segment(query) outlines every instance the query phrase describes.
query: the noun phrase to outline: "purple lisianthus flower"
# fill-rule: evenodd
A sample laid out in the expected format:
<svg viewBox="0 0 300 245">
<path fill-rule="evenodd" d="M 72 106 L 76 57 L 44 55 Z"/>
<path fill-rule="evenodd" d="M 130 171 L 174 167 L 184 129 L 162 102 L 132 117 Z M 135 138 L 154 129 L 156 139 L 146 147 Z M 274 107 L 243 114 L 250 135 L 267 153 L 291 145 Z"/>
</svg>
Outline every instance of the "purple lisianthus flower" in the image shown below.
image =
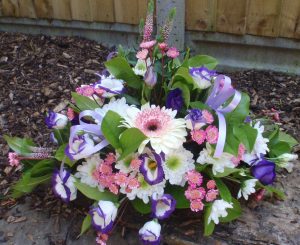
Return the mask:
<svg viewBox="0 0 300 245">
<path fill-rule="evenodd" d="M 96 83 L 93 86 L 95 90 L 100 89 L 104 91 L 101 96 L 105 98 L 110 98 L 117 95 L 122 94 L 124 91 L 124 81 L 120 79 L 118 79 L 112 76 L 108 76 L 108 77 L 101 75 L 101 79 Z"/>
<path fill-rule="evenodd" d="M 254 177 L 259 180 L 262 184 L 267 185 L 269 185 L 273 183 L 275 179 L 276 175 L 275 168 L 275 163 L 267 160 L 265 159 L 261 159 L 261 160 L 254 164 L 251 168 L 251 172 Z"/>
<path fill-rule="evenodd" d="M 92 218 L 92 225 L 95 230 L 104 233 L 108 233 L 113 227 L 114 222 L 117 216 L 118 209 L 116 205 L 113 202 L 100 200 L 95 208 L 93 206 L 89 212 Z"/>
<path fill-rule="evenodd" d="M 54 144 L 58 144 L 58 140 L 56 138 L 53 131 L 52 133 L 51 131 L 50 136 L 50 141 Z"/>
<path fill-rule="evenodd" d="M 201 89 L 205 89 L 211 86 L 211 79 L 218 75 L 217 74 L 214 70 L 210 70 L 203 66 L 196 68 L 190 68 L 189 72 L 198 88 Z"/>
<path fill-rule="evenodd" d="M 144 225 L 139 231 L 140 240 L 142 241 L 144 245 L 159 245 L 161 240 L 161 235 L 160 237 L 161 229 L 161 225 L 157 222 L 154 220 L 153 220 L 145 223 Z"/>
<path fill-rule="evenodd" d="M 153 152 L 152 154 L 143 154 L 139 157 L 142 162 L 140 167 L 140 171 L 142 175 L 143 175 L 145 180 L 148 184 L 153 185 L 157 184 L 163 181 L 164 177 L 164 174 L 162 164 L 163 159 L 162 156 L 157 154 L 158 153 Z"/>
<path fill-rule="evenodd" d="M 56 113 L 52 111 L 49 111 L 46 118 L 45 117 L 45 122 L 49 129 L 53 129 L 51 128 L 58 129 L 62 129 L 66 126 L 68 122 L 68 118 L 64 115 L 59 113 Z"/>
<path fill-rule="evenodd" d="M 172 196 L 168 194 L 164 194 L 162 197 L 158 198 L 152 197 L 152 199 L 151 208 L 153 217 L 157 218 L 158 219 L 165 219 L 169 217 L 175 209 L 176 205 L 176 201 Z"/>
<path fill-rule="evenodd" d="M 60 170 L 56 169 L 52 177 L 52 188 L 55 195 L 61 198 L 64 202 L 68 203 L 71 201 L 76 199 L 77 193 L 77 189 L 75 185 L 74 186 L 75 179 L 71 174 L 70 172 L 64 169 Z"/>
<path fill-rule="evenodd" d="M 166 104 L 166 108 L 169 108 L 175 110 L 180 111 L 183 105 L 183 103 L 182 90 L 178 88 L 175 89 L 170 91 L 168 95 L 167 96 Z"/>
<path fill-rule="evenodd" d="M 154 87 L 157 82 L 157 74 L 154 70 L 153 66 L 149 66 L 144 76 L 144 80 L 147 85 L 152 88 L 153 87 Z"/>
<path fill-rule="evenodd" d="M 193 130 L 197 130 L 204 126 L 206 123 L 205 117 L 204 119 L 201 109 L 192 109 L 187 111 L 190 113 L 185 117 L 187 128 Z"/>
</svg>

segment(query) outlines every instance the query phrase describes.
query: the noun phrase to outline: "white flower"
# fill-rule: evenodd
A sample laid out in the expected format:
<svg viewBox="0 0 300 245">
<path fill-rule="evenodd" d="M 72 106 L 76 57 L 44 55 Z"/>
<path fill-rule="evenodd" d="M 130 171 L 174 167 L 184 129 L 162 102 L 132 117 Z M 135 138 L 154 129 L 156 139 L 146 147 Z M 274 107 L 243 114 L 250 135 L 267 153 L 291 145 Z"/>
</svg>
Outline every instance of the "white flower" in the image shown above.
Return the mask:
<svg viewBox="0 0 300 245">
<path fill-rule="evenodd" d="M 248 196 L 251 195 L 251 194 L 256 192 L 255 187 L 257 180 L 258 179 L 251 179 L 244 181 L 242 184 L 241 188 L 238 193 L 238 198 L 242 198 L 240 197 L 243 196 L 245 200 L 248 200 Z"/>
<path fill-rule="evenodd" d="M 83 162 L 81 166 L 80 164 L 77 168 L 77 172 L 78 171 L 75 175 L 75 177 L 80 178 L 80 181 L 83 183 L 88 185 L 92 187 L 98 187 L 100 191 L 101 190 L 102 190 L 101 186 L 99 185 L 97 180 L 96 179 L 93 175 L 94 172 L 97 168 L 103 161 L 100 157 L 99 154 L 95 154 L 88 158 L 86 158 L 86 162 Z"/>
<path fill-rule="evenodd" d="M 68 202 L 76 199 L 77 195 L 77 189 L 74 183 L 76 181 L 74 177 L 71 174 L 71 173 L 64 169 L 60 170 L 55 170 L 55 171 L 52 178 L 52 187 L 55 194 L 63 200 L 63 201 L 68 203 Z"/>
<path fill-rule="evenodd" d="M 146 65 L 146 61 L 141 59 L 138 59 L 136 66 L 133 69 L 134 73 L 137 75 L 144 76 L 147 70 L 147 64 L 149 67 L 151 64 L 151 62 L 149 58 L 147 59 L 147 63 Z"/>
<path fill-rule="evenodd" d="M 107 112 L 111 110 L 112 111 L 118 113 L 121 117 L 125 117 L 127 109 L 131 107 L 127 104 L 126 105 L 126 100 L 123 96 L 123 98 L 115 100 L 113 97 L 110 102 L 107 104 L 106 104 L 101 108 L 96 108 L 95 111 L 97 113 L 103 118 L 104 118 Z M 101 122 L 97 121 L 96 122 L 97 124 L 101 124 Z"/>
<path fill-rule="evenodd" d="M 166 182 L 165 180 L 157 184 L 153 185 L 148 184 L 144 179 L 143 175 L 141 174 L 138 175 L 138 180 L 140 183 L 140 187 L 132 190 L 130 193 L 127 193 L 125 189 L 123 188 L 120 189 L 120 192 L 127 195 L 127 196 L 129 200 L 133 200 L 137 197 L 143 200 L 143 202 L 147 204 L 149 201 L 149 199 L 154 193 L 158 195 L 158 196 L 162 196 L 164 194 L 164 190 Z"/>
<path fill-rule="evenodd" d="M 230 153 L 223 152 L 221 156 L 218 158 L 214 158 L 212 155 L 212 149 L 211 145 L 207 143 L 205 148 L 201 151 L 199 156 L 196 162 L 202 164 L 202 165 L 207 164 L 211 164 L 213 173 L 215 175 L 218 173 L 223 173 L 226 167 L 227 168 L 235 168 L 235 164 L 233 163 L 231 159 L 232 159 L 233 155 L 229 154 Z"/>
<path fill-rule="evenodd" d="M 127 174 L 131 172 L 132 172 L 132 168 L 130 166 L 132 160 L 138 158 L 138 154 L 134 153 L 129 155 L 123 159 L 116 162 L 118 163 L 115 164 L 115 168 L 119 170 L 120 170 L 120 172 Z M 119 153 L 116 153 L 116 159 L 118 159 L 120 155 Z"/>
<path fill-rule="evenodd" d="M 281 155 L 277 158 L 276 163 L 277 163 L 279 167 L 286 168 L 286 169 L 290 174 L 292 171 L 294 166 L 295 165 L 291 162 L 296 160 L 298 159 L 298 155 L 297 154 L 293 154 L 285 153 Z"/>
<path fill-rule="evenodd" d="M 105 91 L 102 95 L 102 97 L 107 98 L 109 98 L 121 93 L 123 93 L 122 92 L 124 88 L 124 82 L 123 80 L 114 78 L 111 74 L 109 77 L 101 76 L 101 80 L 94 85 L 95 88 L 99 88 L 104 90 Z"/>
<path fill-rule="evenodd" d="M 189 170 L 193 170 L 195 167 L 192 153 L 184 148 L 185 147 L 180 147 L 179 149 L 171 151 L 170 153 L 165 156 L 165 162 L 163 162 L 163 168 L 165 175 L 165 180 L 169 180 L 170 184 L 175 185 L 179 185 L 184 186 L 184 185 L 186 181 L 184 177 L 184 176 Z"/>
<path fill-rule="evenodd" d="M 208 224 L 212 221 L 216 224 L 220 223 L 219 222 L 219 217 L 226 217 L 228 214 L 226 210 L 226 209 L 231 208 L 233 208 L 232 204 L 227 202 L 223 200 L 215 200 L 212 205 L 211 213 L 210 214 L 208 218 Z"/>
<path fill-rule="evenodd" d="M 143 244 L 151 244 L 156 245 L 160 244 L 161 237 L 160 236 L 161 229 L 161 225 L 157 222 L 153 220 L 152 221 L 146 222 L 143 227 L 139 230 L 139 234 L 141 239 L 143 242 Z"/>
<path fill-rule="evenodd" d="M 147 139 L 143 141 L 138 150 L 139 154 L 143 151 L 146 144 L 150 142 L 151 145 L 155 152 L 159 154 L 163 151 L 166 155 L 172 150 L 177 149 L 182 146 L 185 141 L 185 136 L 187 135 L 186 128 L 185 120 L 181 118 L 177 120 L 175 117 L 178 112 L 171 109 L 161 108 L 158 106 L 152 105 L 152 106 L 148 103 L 141 107 L 141 109 L 131 107 L 127 109 L 127 115 L 123 124 L 125 126 L 129 128 L 134 127 L 140 129 L 145 135 Z"/>
</svg>

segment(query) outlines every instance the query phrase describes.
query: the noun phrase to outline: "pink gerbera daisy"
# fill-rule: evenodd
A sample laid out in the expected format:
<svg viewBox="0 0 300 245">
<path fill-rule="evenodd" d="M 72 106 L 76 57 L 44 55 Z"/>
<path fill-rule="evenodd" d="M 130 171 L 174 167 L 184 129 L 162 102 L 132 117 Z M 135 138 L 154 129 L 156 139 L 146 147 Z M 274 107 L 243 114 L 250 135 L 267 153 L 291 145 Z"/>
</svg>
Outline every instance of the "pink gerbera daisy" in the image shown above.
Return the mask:
<svg viewBox="0 0 300 245">
<path fill-rule="evenodd" d="M 134 127 L 139 129 L 147 138 L 140 146 L 139 151 L 141 153 L 148 142 L 150 143 L 155 152 L 159 154 L 159 153 L 163 152 L 167 154 L 172 150 L 177 149 L 185 142 L 185 136 L 187 135 L 185 121 L 184 119 L 176 119 L 175 117 L 177 112 L 171 109 L 161 108 L 147 103 L 139 110 L 138 108 L 132 107 L 127 110 L 127 116 L 125 116 L 124 126 L 129 128 Z"/>
</svg>

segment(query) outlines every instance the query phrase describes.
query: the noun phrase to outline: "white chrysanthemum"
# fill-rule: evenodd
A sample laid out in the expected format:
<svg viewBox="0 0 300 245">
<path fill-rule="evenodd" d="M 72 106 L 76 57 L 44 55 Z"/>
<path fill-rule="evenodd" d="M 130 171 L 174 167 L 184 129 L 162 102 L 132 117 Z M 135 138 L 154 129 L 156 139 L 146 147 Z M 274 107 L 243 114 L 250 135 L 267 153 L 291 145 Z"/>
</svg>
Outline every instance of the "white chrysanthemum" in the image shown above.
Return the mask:
<svg viewBox="0 0 300 245">
<path fill-rule="evenodd" d="M 257 180 L 258 179 L 251 179 L 244 181 L 242 184 L 241 188 L 238 193 L 238 198 L 241 198 L 243 196 L 245 200 L 248 200 L 248 196 L 251 195 L 251 194 L 256 192 L 255 187 Z"/>
<path fill-rule="evenodd" d="M 130 193 L 127 193 L 125 189 L 123 188 L 120 189 L 120 192 L 127 195 L 127 196 L 129 200 L 133 200 L 137 197 L 143 200 L 143 202 L 147 204 L 149 201 L 150 197 L 154 194 L 161 196 L 164 194 L 164 190 L 166 182 L 165 180 L 157 184 L 153 185 L 149 185 L 144 179 L 143 175 L 139 174 L 138 176 L 138 180 L 140 183 L 140 187 L 132 190 Z"/>
<path fill-rule="evenodd" d="M 163 152 L 166 154 L 175 149 L 179 149 L 185 141 L 185 136 L 187 135 L 186 128 L 185 120 L 181 118 L 177 120 L 175 117 L 178 112 L 171 109 L 167 109 L 164 107 L 160 108 L 159 106 L 151 105 L 148 103 L 141 107 L 141 109 L 131 107 L 127 109 L 127 114 L 123 123 L 128 128 L 134 127 L 139 129 L 146 135 L 147 139 L 143 141 L 138 150 L 140 154 L 144 149 L 147 143 L 151 142 L 150 143 L 155 152 L 159 154 Z"/>
<path fill-rule="evenodd" d="M 119 170 L 121 172 L 126 174 L 132 172 L 133 170 L 130 166 L 132 160 L 138 158 L 138 154 L 134 153 L 129 155 L 123 159 L 116 162 L 115 168 Z M 118 159 L 120 155 L 119 153 L 116 153 L 116 159 Z"/>
<path fill-rule="evenodd" d="M 170 184 L 175 185 L 179 185 L 184 186 L 186 180 L 184 179 L 184 175 L 190 170 L 194 169 L 195 167 L 192 153 L 183 147 L 180 148 L 172 151 L 168 154 L 165 157 L 165 161 L 162 166 L 164 171 L 166 181 L 167 180 L 169 180 Z"/>
<path fill-rule="evenodd" d="M 216 224 L 220 223 L 219 222 L 219 217 L 226 217 L 228 214 L 226 210 L 226 209 L 231 208 L 233 208 L 232 204 L 227 202 L 223 200 L 215 200 L 212 205 L 211 213 L 210 214 L 208 218 L 208 224 L 212 221 Z"/>
<path fill-rule="evenodd" d="M 107 112 L 111 110 L 112 111 L 118 113 L 121 117 L 125 117 L 127 109 L 131 107 L 127 104 L 126 105 L 126 100 L 123 96 L 123 98 L 115 100 L 113 97 L 108 104 L 106 104 L 101 108 L 96 108 L 95 111 L 98 114 L 103 118 L 104 118 Z M 96 122 L 97 124 L 101 124 L 101 122 L 97 121 Z"/>
<path fill-rule="evenodd" d="M 83 162 L 81 166 L 80 164 L 77 168 L 77 172 L 78 171 L 75 175 L 76 178 L 80 178 L 80 181 L 83 183 L 88 185 L 92 187 L 100 187 L 97 180 L 94 178 L 93 173 L 102 162 L 104 160 L 100 159 L 100 158 L 99 154 L 95 154 L 88 158 L 86 158 L 86 162 Z"/>
<path fill-rule="evenodd" d="M 231 159 L 232 159 L 233 155 L 229 154 L 230 153 L 223 152 L 221 156 L 218 158 L 214 158 L 212 155 L 212 149 L 211 145 L 207 143 L 205 148 L 201 151 L 199 156 L 196 162 L 202 164 L 202 165 L 207 164 L 211 164 L 213 173 L 215 175 L 218 173 L 223 173 L 226 167 L 227 168 L 235 168 L 235 164 L 233 163 Z"/>
</svg>

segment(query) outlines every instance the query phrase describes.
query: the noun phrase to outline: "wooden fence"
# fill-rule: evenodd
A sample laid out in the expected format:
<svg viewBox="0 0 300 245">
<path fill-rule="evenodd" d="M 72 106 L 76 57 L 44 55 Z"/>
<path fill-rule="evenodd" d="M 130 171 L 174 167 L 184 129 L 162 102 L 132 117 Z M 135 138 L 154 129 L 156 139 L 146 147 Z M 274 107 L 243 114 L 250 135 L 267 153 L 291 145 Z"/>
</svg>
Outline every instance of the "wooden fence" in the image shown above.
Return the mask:
<svg viewBox="0 0 300 245">
<path fill-rule="evenodd" d="M 204 31 L 228 33 L 240 35 L 248 34 L 260 36 L 281 37 L 300 39 L 300 0 L 186 0 L 185 19 L 187 30 L 196 31 Z M 100 22 L 138 24 L 140 19 L 146 15 L 147 0 L 0 0 L 1 6 L 1 16 L 47 19 L 76 20 L 94 22 Z"/>
</svg>

